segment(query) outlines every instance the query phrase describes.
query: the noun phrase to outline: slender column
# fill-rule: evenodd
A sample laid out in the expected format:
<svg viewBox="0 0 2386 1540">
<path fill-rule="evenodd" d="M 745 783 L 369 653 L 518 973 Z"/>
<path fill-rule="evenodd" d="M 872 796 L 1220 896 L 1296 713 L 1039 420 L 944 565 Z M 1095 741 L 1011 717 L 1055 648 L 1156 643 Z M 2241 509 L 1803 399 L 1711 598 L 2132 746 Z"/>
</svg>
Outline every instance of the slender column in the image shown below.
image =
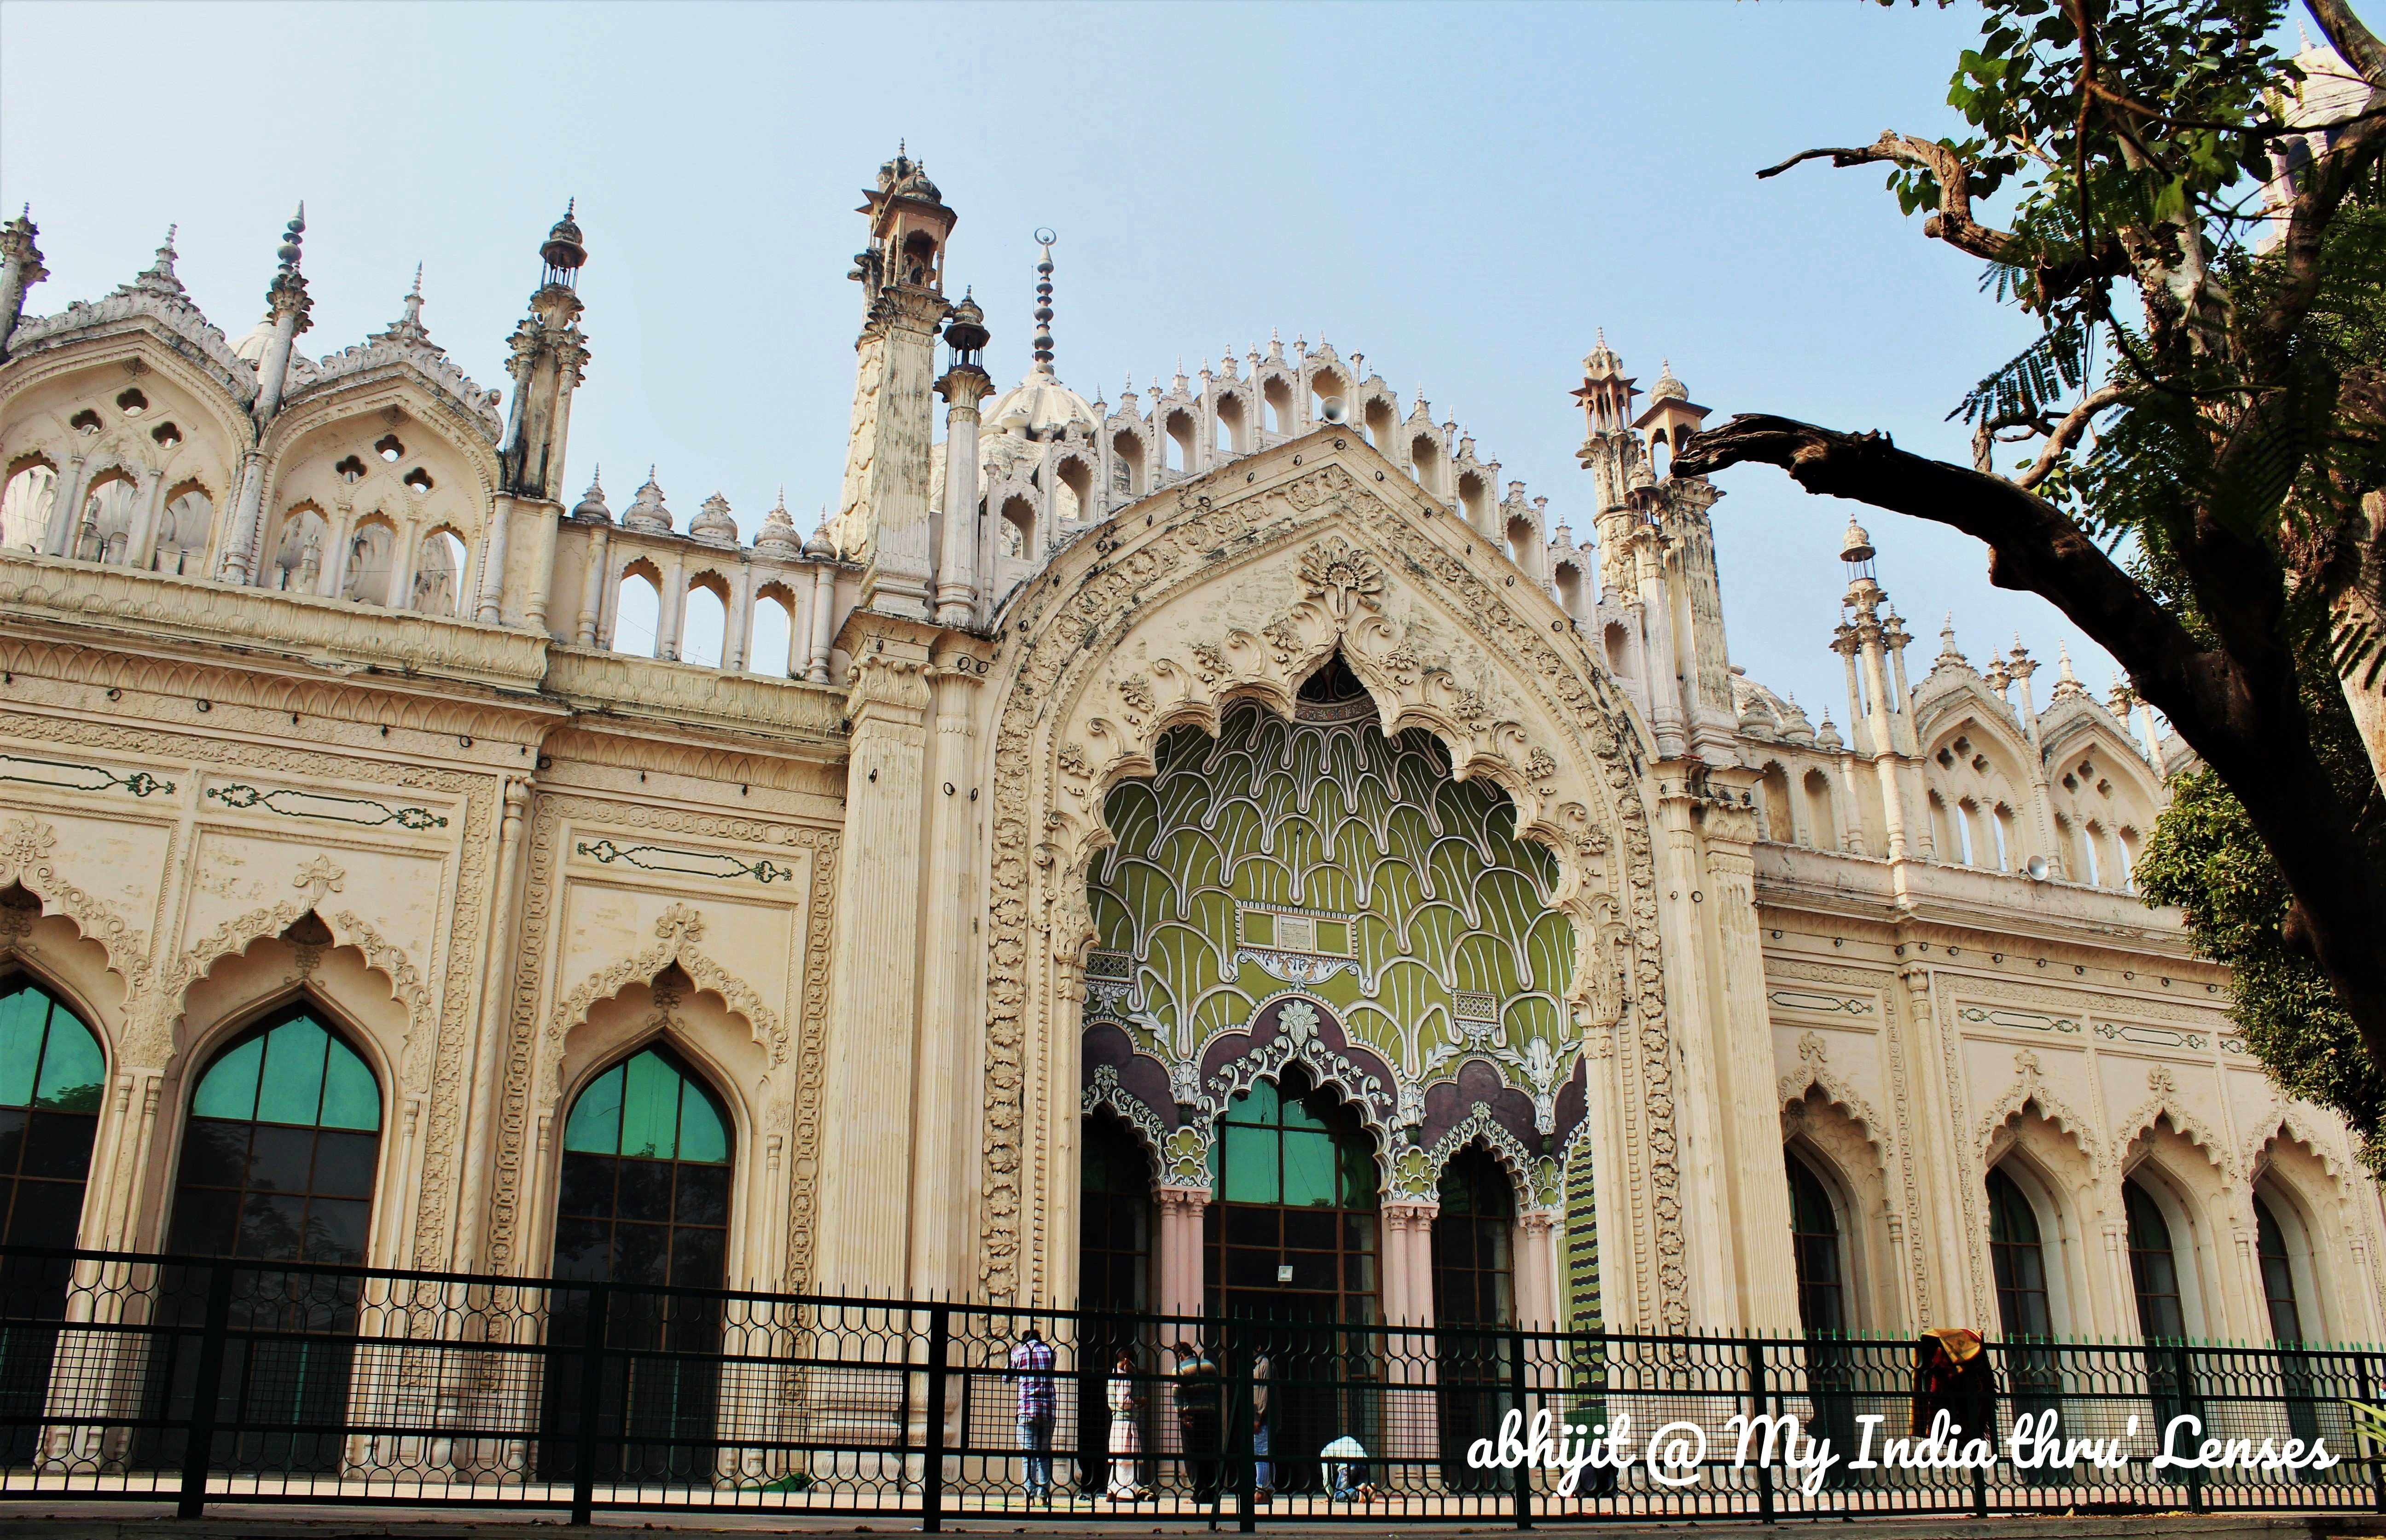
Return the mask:
<svg viewBox="0 0 2386 1540">
<path fill-rule="evenodd" d="M 244 586 L 255 583 L 258 563 L 257 545 L 260 539 L 264 472 L 261 454 L 253 450 L 243 457 L 235 510 L 228 529 L 221 570 L 222 581 Z"/>
<path fill-rule="evenodd" d="M 1973 1296 L 1973 1251 L 1986 1244 L 1986 1221 L 1968 1222 L 1962 1183 L 1969 1183 L 1975 1205 L 1982 1201 L 1979 1172 L 1965 1162 L 1920 1158 L 1919 1151 L 1901 1146 L 1894 1153 L 1895 1164 L 1914 1172 L 1923 1192 L 1918 1233 L 1909 1233 L 1904 1243 L 1915 1252 L 1924 1293 L 1916 1301 L 1919 1328 L 1994 1321 L 1995 1300 Z M 1944 1068 L 1958 1053 L 1936 1013 L 1930 969 L 1912 964 L 1900 971 L 1906 992 L 1907 1018 L 1901 1035 L 1912 1050 L 1905 1060 L 1904 1095 L 1912 1100 L 1912 1126 L 1926 1131 L 1959 1126 L 1960 1109 L 1950 1105 Z M 1892 1209 L 1897 1203 L 1898 1171 L 1889 1172 Z M 1892 1056 L 1900 1051 L 1899 1041 L 1889 1043 Z"/>
<path fill-rule="evenodd" d="M 836 570 L 833 563 L 823 560 L 815 565 L 810 652 L 804 676 L 809 682 L 825 683 L 830 682 L 829 667 L 834 632 L 834 610 Z"/>
<path fill-rule="evenodd" d="M 327 525 L 327 543 L 330 547 L 318 577 L 317 595 L 323 597 L 337 597 L 343 593 L 352 553 L 356 519 L 353 508 L 343 507 Z M 398 555 L 393 548 L 393 557 Z"/>
<path fill-rule="evenodd" d="M 975 610 L 981 569 L 977 550 L 977 507 L 980 474 L 979 403 L 992 388 L 991 382 L 979 369 L 955 367 L 937 384 L 948 399 L 946 482 L 941 517 L 936 595 L 937 623 L 952 627 L 968 625 Z"/>
<path fill-rule="evenodd" d="M 1529 1209 L 1518 1215 L 1515 1235 L 1515 1275 L 1516 1314 L 1519 1324 L 1528 1330 L 1555 1330 L 1559 1324 L 1556 1237 L 1560 1214 L 1553 1210 Z"/>
<path fill-rule="evenodd" d="M 491 1161 L 500 1136 L 496 1103 L 504 1060 L 503 1048 L 511 1034 L 515 980 L 513 938 L 522 833 L 532 789 L 528 777 L 509 776 L 505 779 L 503 816 L 478 1029 L 474 1041 L 471 1094 L 471 1120 L 465 1130 L 466 1147 L 452 1266 L 458 1271 L 479 1271 L 486 1265 L 483 1251 Z"/>
<path fill-rule="evenodd" d="M 1386 1458 L 1397 1461 L 1429 1459 L 1437 1453 L 1438 1429 L 1435 1398 L 1429 1387 L 1437 1382 L 1436 1338 L 1428 1332 L 1395 1332 L 1387 1336 L 1387 1377 L 1395 1387 L 1388 1392 L 1383 1442 Z M 1435 1319 L 1431 1258 L 1431 1232 L 1438 1211 L 1438 1203 L 1407 1200 L 1384 1203 L 1381 1208 L 1383 1302 L 1387 1323 L 1430 1328 Z"/>
<path fill-rule="evenodd" d="M 578 646 L 590 647 L 596 645 L 598 621 L 601 615 L 609 573 L 610 524 L 597 524 L 591 532 L 584 577 L 581 605 L 575 626 L 574 642 Z"/>
<path fill-rule="evenodd" d="M 136 510 L 123 565 L 137 570 L 146 570 L 152 566 L 167 482 L 163 471 L 144 472 L 140 482 Z"/>
<path fill-rule="evenodd" d="M 1162 1183 L 1156 1189 L 1159 1221 L 1157 1246 L 1159 1282 L 1158 1310 L 1164 1315 L 1199 1316 L 1204 1312 L 1203 1216 L 1212 1196 L 1208 1187 Z"/>
<path fill-rule="evenodd" d="M 1716 962 L 1701 912 L 1714 902 L 1705 886 L 1697 819 L 1709 810 L 1691 779 L 1696 766 L 1667 760 L 1655 767 L 1659 781 L 1659 912 L 1670 1008 L 1678 1008 L 1677 1038 L 1683 1069 L 1677 1099 L 1680 1183 L 1683 1195 L 1690 1318 L 1706 1329 L 1738 1329 L 1742 1300 L 1747 1295 L 1732 1213 L 1731 1154 L 1727 1138 L 1729 1083 L 1720 1071 L 1730 1045 L 1727 1020 L 1716 1002 L 1730 981 L 1715 978 Z M 1777 1138 L 1774 1153 L 1758 1170 L 1771 1173 L 1779 1158 Z M 1765 1175 L 1758 1184 L 1784 1190 L 1787 1184 Z M 1672 1008 L 1677 980 L 1681 1006 Z"/>
<path fill-rule="evenodd" d="M 662 570 L 663 589 L 659 600 L 655 657 L 665 660 L 678 660 L 682 654 L 682 633 L 686 589 L 683 558 L 675 551 Z"/>
<path fill-rule="evenodd" d="M 426 532 L 421 520 L 410 520 L 396 533 L 389 581 L 390 585 L 383 601 L 389 608 L 412 610 L 416 608 L 416 577 L 420 568 Z M 459 573 L 457 578 L 460 585 L 464 575 Z"/>
<path fill-rule="evenodd" d="M 1655 548 L 1656 533 L 1642 527 L 1634 535 L 1645 632 L 1650 645 L 1646 672 L 1651 724 L 1661 757 L 1676 757 L 1686 748 L 1681 687 L 1678 677 L 1672 607 L 1661 560 Z"/>
<path fill-rule="evenodd" d="M 79 519 L 88 468 L 87 457 L 69 457 L 66 470 L 57 483 L 49 525 L 44 532 L 43 549 L 45 555 L 60 556 L 68 553 L 76 522 Z"/>
<path fill-rule="evenodd" d="M 735 673 L 745 671 L 749 641 L 755 574 L 750 564 L 742 564 L 735 571 L 722 648 L 722 668 L 726 672 Z"/>
<path fill-rule="evenodd" d="M 820 1283 L 835 1291 L 905 1289 L 911 1211 L 910 1182 L 916 1140 L 913 1096 L 919 1009 L 920 865 L 927 710 L 932 703 L 923 639 L 899 621 L 882 620 L 857 637 L 847 713 L 850 724 L 844 836 L 839 848 L 839 908 L 833 961 L 824 1104 L 836 1111 L 826 1122 L 821 1170 Z"/>
<path fill-rule="evenodd" d="M 474 618 L 482 624 L 499 625 L 502 620 L 502 598 L 508 557 L 509 532 L 515 499 L 510 494 L 499 493 L 494 500 L 491 521 L 485 543 L 484 563 Z"/>
<path fill-rule="evenodd" d="M 911 1241 L 910 1287 L 953 1293 L 962 1289 L 969 1246 L 964 1230 L 972 1207 L 952 1197 L 968 1190 L 976 1160 L 969 1114 L 978 1102 L 974 1056 L 976 953 L 960 944 L 969 932 L 965 913 L 975 886 L 975 830 L 970 769 L 975 763 L 973 718 L 980 676 L 947 658 L 930 673 L 936 716 L 927 785 L 929 857 L 923 868 L 930 884 L 922 935 L 930 939 L 923 968 L 917 1070 L 918 1149 L 912 1178 L 912 1201 L 918 1217 Z M 1062 1246 L 1073 1250 L 1074 1233 L 1067 1232 Z M 1066 1102 L 1073 1118 L 1078 1102 L 1073 1096 Z"/>
<path fill-rule="evenodd" d="M 553 584 L 558 527 L 561 513 L 560 506 L 544 502 L 532 504 L 534 548 L 527 576 L 530 587 L 525 596 L 525 625 L 534 632 L 546 632 L 550 595 Z"/>
<path fill-rule="evenodd" d="M 1764 1330 L 1795 1330 L 1800 1321 L 1786 1181 L 1778 1180 L 1781 1141 L 1772 1030 L 1760 983 L 1764 974 L 1749 839 L 1754 834 L 1752 811 L 1738 800 L 1753 778 L 1749 771 L 1717 769 L 1709 774 L 1709 789 L 1722 794 L 1701 822 L 1704 858 L 1703 901 L 1690 907 L 1703 920 L 1716 961 L 1708 1005 L 1719 1051 L 1711 1061 L 1720 1080 L 1714 1102 L 1724 1127 L 1730 1170 L 1740 1177 L 1730 1184 L 1731 1249 L 1739 1277 L 1739 1326 Z M 1701 1059 L 1689 1058 L 1694 1074 Z"/>
</svg>

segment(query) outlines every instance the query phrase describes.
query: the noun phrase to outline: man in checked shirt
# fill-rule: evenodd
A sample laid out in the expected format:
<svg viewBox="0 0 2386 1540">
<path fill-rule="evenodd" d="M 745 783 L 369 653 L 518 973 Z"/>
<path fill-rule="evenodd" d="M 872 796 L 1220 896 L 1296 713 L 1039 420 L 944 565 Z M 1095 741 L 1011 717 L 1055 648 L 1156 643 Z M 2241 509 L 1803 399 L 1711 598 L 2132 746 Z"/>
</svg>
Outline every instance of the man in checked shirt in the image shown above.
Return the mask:
<svg viewBox="0 0 2386 1540">
<path fill-rule="evenodd" d="M 1031 1505 L 1039 1501 L 1049 1508 L 1051 1472 L 1050 1440 L 1056 1408 L 1053 1349 L 1031 1324 L 1011 1351 L 1009 1361 L 1017 1388 L 1016 1416 L 1022 1446 L 1028 1451 L 1026 1462 L 1027 1495 Z"/>
</svg>

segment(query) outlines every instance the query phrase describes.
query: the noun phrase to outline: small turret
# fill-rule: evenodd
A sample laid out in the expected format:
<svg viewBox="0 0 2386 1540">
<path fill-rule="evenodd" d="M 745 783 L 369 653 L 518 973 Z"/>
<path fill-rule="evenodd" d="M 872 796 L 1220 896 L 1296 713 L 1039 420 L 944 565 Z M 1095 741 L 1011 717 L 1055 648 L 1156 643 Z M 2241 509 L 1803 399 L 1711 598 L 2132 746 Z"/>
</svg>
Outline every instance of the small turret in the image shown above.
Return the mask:
<svg viewBox="0 0 2386 1540">
<path fill-rule="evenodd" d="M 576 322 L 585 307 L 576 295 L 577 274 L 587 259 L 587 251 L 572 212 L 577 200 L 568 200 L 566 216 L 552 226 L 540 249 L 543 274 L 524 317 L 509 340 L 509 371 L 514 381 L 514 396 L 504 435 L 501 492 L 534 500 L 559 501 L 565 457 L 571 394 L 582 381 L 590 356 Z"/>
<path fill-rule="evenodd" d="M 303 201 L 287 225 L 277 251 L 277 273 L 269 286 L 267 320 L 273 328 L 258 368 L 258 393 L 254 410 L 258 423 L 269 421 L 278 410 L 286 388 L 294 338 L 311 326 L 311 301 L 299 266 L 305 224 Z"/>
<path fill-rule="evenodd" d="M 737 538 L 737 527 L 727 501 L 717 490 L 700 505 L 698 513 L 691 522 L 688 532 L 695 539 L 712 545 L 735 545 Z"/>
<path fill-rule="evenodd" d="M 581 502 L 572 509 L 574 519 L 610 523 L 612 517 L 601 489 L 601 466 L 592 476 L 590 484 Z"/>
<path fill-rule="evenodd" d="M 26 204 L 18 218 L 0 226 L 0 362 L 7 357 L 7 343 L 21 316 L 25 297 L 31 286 L 49 276 L 37 244 L 38 227 L 30 219 L 30 205 Z"/>
</svg>

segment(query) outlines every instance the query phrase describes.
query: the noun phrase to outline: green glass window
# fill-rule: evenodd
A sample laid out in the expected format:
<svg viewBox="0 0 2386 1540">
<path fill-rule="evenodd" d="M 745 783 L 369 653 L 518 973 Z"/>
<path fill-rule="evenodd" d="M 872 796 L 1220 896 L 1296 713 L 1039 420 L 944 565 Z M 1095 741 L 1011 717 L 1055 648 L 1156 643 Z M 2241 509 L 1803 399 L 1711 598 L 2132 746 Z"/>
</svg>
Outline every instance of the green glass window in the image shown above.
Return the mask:
<svg viewBox="0 0 2386 1540">
<path fill-rule="evenodd" d="M 72 1246 L 76 1239 L 106 1074 L 104 1058 L 94 1034 L 58 997 L 25 977 L 0 982 L 0 1242 L 31 1246 Z"/>
<path fill-rule="evenodd" d="M 1372 1142 L 1354 1108 L 1312 1085 L 1303 1068 L 1287 1068 L 1281 1085 L 1262 1081 L 1232 1099 L 1223 1117 L 1211 1154 L 1212 1191 L 1221 1199 L 1205 1209 L 1205 1266 L 1212 1294 L 1230 1310 L 1276 1314 L 1291 1308 L 1354 1321 L 1371 1319 L 1375 1296 L 1376 1168 Z"/>
<path fill-rule="evenodd" d="M 732 1197 L 730 1127 L 721 1105 L 690 1068 L 666 1046 L 647 1047 L 598 1074 L 579 1095 L 566 1121 L 554 1269 L 559 1277 L 719 1288 L 725 1281 L 727 1228 Z"/>
<path fill-rule="evenodd" d="M 382 1105 L 377 1080 L 360 1055 L 310 1007 L 301 1004 L 270 1017 L 232 1042 L 212 1059 L 193 1092 L 169 1234 L 169 1249 L 182 1254 L 355 1264 L 366 1258 L 370 1206 L 377 1180 Z"/>
</svg>

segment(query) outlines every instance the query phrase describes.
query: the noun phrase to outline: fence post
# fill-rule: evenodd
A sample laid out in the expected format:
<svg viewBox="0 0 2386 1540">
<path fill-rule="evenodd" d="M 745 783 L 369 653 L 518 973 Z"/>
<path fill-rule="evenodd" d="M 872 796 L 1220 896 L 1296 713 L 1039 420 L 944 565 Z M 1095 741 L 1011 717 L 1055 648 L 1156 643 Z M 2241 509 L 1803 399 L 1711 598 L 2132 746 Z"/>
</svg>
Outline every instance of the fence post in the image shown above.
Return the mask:
<svg viewBox="0 0 2386 1540">
<path fill-rule="evenodd" d="M 1767 1414 L 1768 1387 L 1764 1357 L 1764 1339 L 1751 1334 L 1746 1340 L 1749 1405 L 1751 1418 L 1762 1418 Z M 1759 1521 L 1767 1524 L 1775 1523 L 1775 1496 L 1769 1461 L 1759 1459 L 1756 1467 Z M 1812 1343 L 1809 1339 L 1807 1371 L 1811 1400 L 1813 1368 L 1811 1359 Z"/>
<path fill-rule="evenodd" d="M 2386 1513 L 2386 1447 L 2379 1447 L 2369 1458 L 2375 1509 Z M 2355 1356 L 2358 1397 L 2364 1406 L 2376 1406 L 2373 1395 L 2376 1386 L 2371 1374 L 2371 1354 L 2358 1351 Z M 2354 1432 L 2354 1448 L 2359 1450 L 2373 1448 L 2373 1441 L 2364 1438 L 2357 1429 Z"/>
<path fill-rule="evenodd" d="M 947 1386 L 945 1371 L 949 1343 L 949 1306 L 940 1303 L 930 1306 L 927 1357 L 926 1406 L 922 1490 L 922 1532 L 937 1534 L 941 1527 L 941 1517 Z"/>
<path fill-rule="evenodd" d="M 1531 1415 L 1526 1407 L 1529 1386 L 1524 1335 L 1520 1330 L 1509 1333 L 1511 1394 L 1513 1403 L 1524 1420 L 1528 1445 Z M 1518 1530 L 1532 1529 L 1532 1464 L 1529 1458 L 1517 1465 L 1513 1474 L 1513 1524 Z"/>
<path fill-rule="evenodd" d="M 2204 1399 L 2197 1394 L 2191 1349 L 2183 1338 L 2176 1347 L 2179 1409 L 2182 1412 L 2191 1411 L 2197 1414 L 2200 1425 Z M 2187 1481 L 2190 1511 L 2202 1513 L 2207 1507 L 2203 1468 L 2198 1465 L 2188 1467 Z M 2157 1438 L 2167 1444 L 2167 1428 L 2157 1431 Z"/>
<path fill-rule="evenodd" d="M 204 1309 L 199 1353 L 193 1386 L 193 1401 L 177 1513 L 182 1519 L 199 1519 L 204 1509 L 217 1422 L 228 1329 L 232 1262 L 220 1259 L 212 1264 Z"/>
<path fill-rule="evenodd" d="M 1257 1424 L 1254 1369 L 1255 1348 L 1238 1333 L 1229 1338 L 1224 1362 L 1235 1368 L 1228 1418 L 1235 1458 L 1237 1533 L 1253 1534 L 1256 1526 L 1255 1453 Z"/>
<path fill-rule="evenodd" d="M 588 1320 L 581 1347 L 581 1397 L 571 1523 L 584 1526 L 591 1523 L 601 1402 L 603 1398 L 603 1351 L 609 1318 L 609 1286 L 602 1283 L 588 1283 Z"/>
</svg>

